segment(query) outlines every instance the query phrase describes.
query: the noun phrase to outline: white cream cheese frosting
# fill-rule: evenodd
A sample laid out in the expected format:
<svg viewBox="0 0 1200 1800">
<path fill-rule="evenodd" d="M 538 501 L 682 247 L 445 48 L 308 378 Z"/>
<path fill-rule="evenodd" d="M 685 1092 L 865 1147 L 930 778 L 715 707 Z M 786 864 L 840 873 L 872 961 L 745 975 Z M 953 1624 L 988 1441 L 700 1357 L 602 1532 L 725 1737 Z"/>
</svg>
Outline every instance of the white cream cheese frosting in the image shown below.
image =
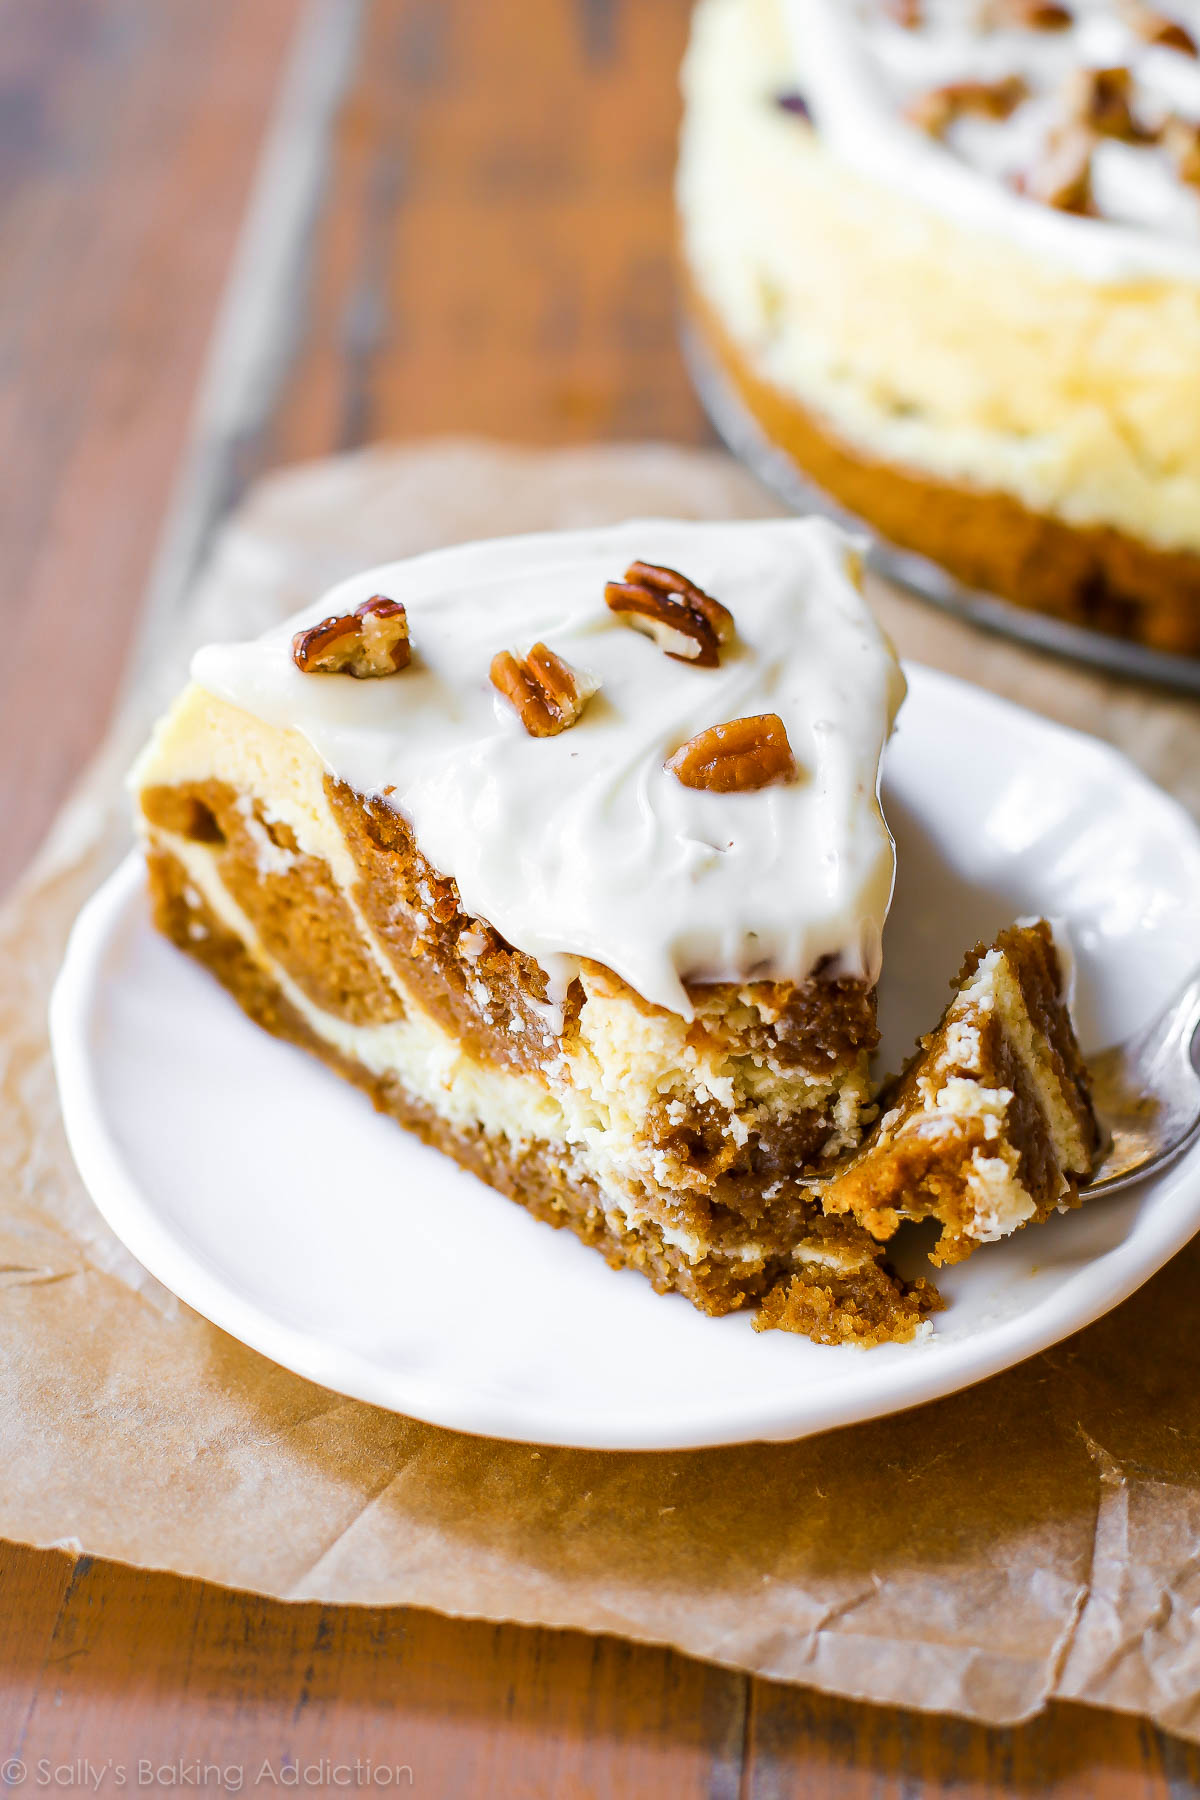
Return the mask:
<svg viewBox="0 0 1200 1800">
<path fill-rule="evenodd" d="M 1100 139 L 1092 163 L 1092 187 L 1098 218 L 1061 213 L 1015 190 L 1056 123 L 1055 96 L 1073 69 L 1128 68 L 1139 113 L 1156 126 L 1169 115 L 1200 123 L 1200 59 L 1144 41 L 1117 0 L 1071 0 L 1072 25 L 1061 31 L 991 28 L 985 7 L 966 0 L 923 0 L 920 25 L 905 28 L 877 0 L 782 0 L 801 91 L 825 143 L 847 164 L 973 229 L 998 231 L 1032 253 L 1053 257 L 1078 275 L 1105 283 L 1164 277 L 1200 281 L 1200 189 L 1178 179 L 1162 147 Z M 925 90 L 962 81 L 995 82 L 1013 74 L 1025 81 L 1029 97 L 1003 122 L 964 117 L 942 143 L 907 121 L 904 109 Z M 1196 0 L 1177 0 L 1170 13 L 1200 38 L 1200 5 Z"/>
<path fill-rule="evenodd" d="M 340 585 L 293 619 L 250 643 L 207 646 L 193 661 L 195 682 L 271 726 L 298 731 L 332 774 L 366 796 L 383 796 L 411 825 L 424 856 L 457 882 L 463 905 L 543 965 L 558 996 L 583 957 L 610 967 L 647 1000 L 690 1018 L 685 981 L 802 980 L 827 956 L 842 973 L 876 979 L 895 858 L 878 799 L 879 758 L 904 691 L 898 666 L 861 593 L 854 544 L 826 520 L 810 519 L 718 524 L 657 521 L 472 544 L 373 569 Z M 731 610 L 737 633 L 714 670 L 675 661 L 607 609 L 603 589 L 635 559 L 677 568 Z M 330 614 L 348 612 L 375 592 L 404 603 L 414 655 L 410 668 L 380 681 L 299 672 L 290 656 L 293 632 Z M 713 725 L 766 712 L 783 719 L 799 772 L 794 783 L 727 794 L 687 788 L 663 765 L 681 743 Z M 556 737 L 533 738 L 488 679 L 492 656 L 504 648 L 523 656 L 538 639 L 600 685 L 579 722 Z"/>
</svg>

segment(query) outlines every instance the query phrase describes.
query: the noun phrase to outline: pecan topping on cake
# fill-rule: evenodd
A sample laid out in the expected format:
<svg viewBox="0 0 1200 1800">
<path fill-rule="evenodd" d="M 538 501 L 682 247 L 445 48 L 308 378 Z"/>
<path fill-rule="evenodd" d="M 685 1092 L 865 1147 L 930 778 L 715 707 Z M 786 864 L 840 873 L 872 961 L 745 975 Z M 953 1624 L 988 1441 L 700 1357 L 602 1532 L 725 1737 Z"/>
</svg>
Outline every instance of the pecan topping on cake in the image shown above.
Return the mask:
<svg viewBox="0 0 1200 1800">
<path fill-rule="evenodd" d="M 742 718 L 708 728 L 682 745 L 665 764 L 684 786 L 719 793 L 752 791 L 796 779 L 797 768 L 783 722 L 776 713 Z"/>
<path fill-rule="evenodd" d="M 533 645 L 525 658 L 519 659 L 507 651 L 498 652 L 490 664 L 490 678 L 493 685 L 513 706 L 528 733 L 535 737 L 547 737 L 560 734 L 577 721 L 598 684 L 581 675 L 541 641 Z"/>
<path fill-rule="evenodd" d="M 405 606 L 382 595 L 375 595 L 359 605 L 353 613 L 328 617 L 316 625 L 295 634 L 292 643 L 292 659 L 303 673 L 342 673 L 358 679 L 387 677 L 407 667 L 411 658 Z"/>
<path fill-rule="evenodd" d="M 1130 142 L 1144 141 L 1146 134 L 1134 118 L 1131 107 L 1132 81 L 1130 71 L 1123 67 L 1081 68 L 1074 71 L 1066 83 L 1065 96 L 1069 116 L 1098 135 Z"/>
<path fill-rule="evenodd" d="M 1174 116 L 1167 123 L 1163 132 L 1162 141 L 1175 166 L 1179 178 L 1190 185 L 1200 186 L 1200 124 Z"/>
<path fill-rule="evenodd" d="M 910 105 L 907 115 L 911 123 L 932 136 L 939 137 L 961 116 L 970 113 L 998 120 L 1007 119 L 1028 94 L 1027 85 L 1020 76 L 1014 75 L 993 82 L 968 80 L 951 83 L 929 90 Z"/>
<path fill-rule="evenodd" d="M 1050 0 L 995 0 L 989 15 L 990 22 L 1000 26 L 1009 26 L 1044 31 L 1055 31 L 1069 28 L 1073 22 L 1073 16 L 1069 7 Z"/>
<path fill-rule="evenodd" d="M 1130 0 L 1124 10 L 1132 28 L 1148 43 L 1176 50 L 1193 57 L 1199 54 L 1196 40 L 1182 24 L 1138 0 Z"/>
<path fill-rule="evenodd" d="M 894 22 L 906 29 L 917 29 L 923 24 L 923 11 L 922 0 L 883 0 L 883 11 Z"/>
<path fill-rule="evenodd" d="M 733 639 L 734 618 L 724 606 L 674 569 L 635 561 L 627 568 L 623 582 L 607 582 L 605 590 L 606 604 L 627 624 L 651 637 L 668 656 L 703 667 L 718 667 L 721 648 Z"/>
<path fill-rule="evenodd" d="M 1023 180 L 1023 190 L 1029 197 L 1064 212 L 1087 214 L 1091 208 L 1091 160 L 1096 140 L 1094 134 L 1082 126 L 1073 125 L 1052 137 L 1044 150 L 1042 159 Z"/>
</svg>

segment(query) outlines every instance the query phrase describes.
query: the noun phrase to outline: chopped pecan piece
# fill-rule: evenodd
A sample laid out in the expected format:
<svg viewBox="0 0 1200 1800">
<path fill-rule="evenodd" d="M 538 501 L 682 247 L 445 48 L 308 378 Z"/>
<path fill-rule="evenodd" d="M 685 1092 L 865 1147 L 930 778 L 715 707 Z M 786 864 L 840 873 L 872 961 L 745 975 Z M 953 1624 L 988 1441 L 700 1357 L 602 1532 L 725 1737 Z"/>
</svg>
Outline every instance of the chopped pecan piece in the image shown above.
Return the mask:
<svg viewBox="0 0 1200 1800">
<path fill-rule="evenodd" d="M 990 18 L 995 24 L 1044 31 L 1055 31 L 1069 28 L 1073 22 L 1073 14 L 1068 6 L 1055 3 L 1055 0 L 994 0 Z"/>
<path fill-rule="evenodd" d="M 703 667 L 717 667 L 721 648 L 734 636 L 734 622 L 727 608 L 675 570 L 638 561 L 630 565 L 622 582 L 608 582 L 605 589 L 606 605 L 629 625 L 651 637 L 668 656 Z"/>
<path fill-rule="evenodd" d="M 1180 22 L 1137 0 L 1130 0 L 1124 10 L 1132 28 L 1145 41 L 1151 44 L 1176 50 L 1193 58 L 1200 54 L 1195 38 Z"/>
<path fill-rule="evenodd" d="M 407 616 L 403 604 L 377 594 L 359 605 L 353 613 L 328 617 L 316 625 L 294 635 L 292 645 L 292 658 L 303 673 L 344 673 L 358 679 L 389 676 L 408 666 L 410 659 Z"/>
<path fill-rule="evenodd" d="M 909 121 L 931 136 L 940 137 L 961 116 L 968 113 L 1000 120 L 1007 119 L 1027 95 L 1028 89 L 1022 77 L 1013 75 L 994 82 L 962 81 L 932 89 L 921 95 L 908 107 L 907 114 Z"/>
<path fill-rule="evenodd" d="M 1069 117 L 1098 135 L 1130 142 L 1144 142 L 1147 135 L 1135 119 L 1132 110 L 1132 79 L 1129 69 L 1122 67 L 1076 69 L 1068 79 L 1064 96 Z"/>
<path fill-rule="evenodd" d="M 1175 116 L 1170 119 L 1164 129 L 1162 140 L 1181 180 L 1190 185 L 1200 186 L 1200 124 Z"/>
<path fill-rule="evenodd" d="M 796 779 L 797 769 L 784 724 L 776 713 L 737 719 L 711 727 L 683 744 L 668 760 L 666 766 L 685 787 L 720 793 L 754 791 L 776 783 L 787 783 Z"/>
<path fill-rule="evenodd" d="M 490 681 L 513 706 L 528 733 L 535 737 L 547 737 L 560 734 L 577 721 L 598 684 L 581 675 L 541 641 L 533 645 L 525 658 L 519 659 L 507 651 L 498 652 L 490 664 Z"/>
<path fill-rule="evenodd" d="M 922 0 L 883 0 L 883 11 L 897 24 L 906 29 L 918 29 L 923 23 L 923 9 Z"/>
<path fill-rule="evenodd" d="M 1044 149 L 1041 162 L 1025 176 L 1023 191 L 1031 198 L 1062 211 L 1078 214 L 1087 214 L 1091 207 L 1091 160 L 1096 140 L 1094 134 L 1081 126 L 1073 125 L 1052 137 Z"/>
</svg>

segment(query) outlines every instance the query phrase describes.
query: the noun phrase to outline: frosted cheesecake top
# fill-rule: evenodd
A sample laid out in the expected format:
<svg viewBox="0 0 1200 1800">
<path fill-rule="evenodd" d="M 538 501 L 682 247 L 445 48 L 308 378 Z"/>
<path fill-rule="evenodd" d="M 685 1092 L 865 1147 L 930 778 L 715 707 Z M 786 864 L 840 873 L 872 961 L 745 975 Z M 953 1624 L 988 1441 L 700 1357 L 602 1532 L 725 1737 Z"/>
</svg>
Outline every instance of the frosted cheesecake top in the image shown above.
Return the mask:
<svg viewBox="0 0 1200 1800">
<path fill-rule="evenodd" d="M 457 882 L 463 905 L 546 968 L 559 998 L 581 957 L 607 965 L 649 1001 L 691 1017 L 684 981 L 802 980 L 827 956 L 841 973 L 875 980 L 894 875 L 893 847 L 877 799 L 880 755 L 904 690 L 898 666 L 861 593 L 854 545 L 826 520 L 718 524 L 657 521 L 472 544 L 373 569 L 342 584 L 286 624 L 249 643 L 208 646 L 194 658 L 193 677 L 206 689 L 275 726 L 298 730 L 334 775 L 364 795 L 380 796 L 409 822 L 426 859 Z M 340 633 L 313 630 L 324 620 L 344 621 Z M 388 678 L 363 679 L 375 659 Z"/>
<path fill-rule="evenodd" d="M 1200 0 L 965 0 L 783 0 L 803 96 L 825 140 L 856 166 L 982 228 L 996 228 L 1067 261 L 1083 275 L 1116 280 L 1162 273 L 1200 278 Z"/>
</svg>

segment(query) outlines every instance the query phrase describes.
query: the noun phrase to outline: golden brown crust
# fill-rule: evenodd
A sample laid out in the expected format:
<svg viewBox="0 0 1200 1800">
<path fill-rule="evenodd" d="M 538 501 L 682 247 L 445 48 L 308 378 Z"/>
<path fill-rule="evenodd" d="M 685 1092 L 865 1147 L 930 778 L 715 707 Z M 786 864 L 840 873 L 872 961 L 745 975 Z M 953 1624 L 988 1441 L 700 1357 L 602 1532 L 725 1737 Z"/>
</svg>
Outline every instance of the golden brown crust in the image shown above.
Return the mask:
<svg viewBox="0 0 1200 1800">
<path fill-rule="evenodd" d="M 840 441 L 824 421 L 758 374 L 691 282 L 688 305 L 695 326 L 739 396 L 772 443 L 784 451 L 821 489 L 896 545 L 931 558 L 968 587 L 994 594 L 1025 607 L 1167 651 L 1200 655 L 1200 554 L 1160 549 L 1109 526 L 1077 526 L 1031 511 L 1010 494 L 949 483 L 874 459 Z"/>
<path fill-rule="evenodd" d="M 885 1342 L 910 1342 L 926 1318 L 946 1305 L 931 1283 L 923 1278 L 904 1285 L 880 1262 L 846 1279 L 833 1275 L 822 1265 L 805 1265 L 782 1279 L 764 1295 L 753 1324 L 757 1331 L 776 1329 L 803 1335 L 821 1344 L 855 1344 L 863 1348 Z"/>
</svg>

